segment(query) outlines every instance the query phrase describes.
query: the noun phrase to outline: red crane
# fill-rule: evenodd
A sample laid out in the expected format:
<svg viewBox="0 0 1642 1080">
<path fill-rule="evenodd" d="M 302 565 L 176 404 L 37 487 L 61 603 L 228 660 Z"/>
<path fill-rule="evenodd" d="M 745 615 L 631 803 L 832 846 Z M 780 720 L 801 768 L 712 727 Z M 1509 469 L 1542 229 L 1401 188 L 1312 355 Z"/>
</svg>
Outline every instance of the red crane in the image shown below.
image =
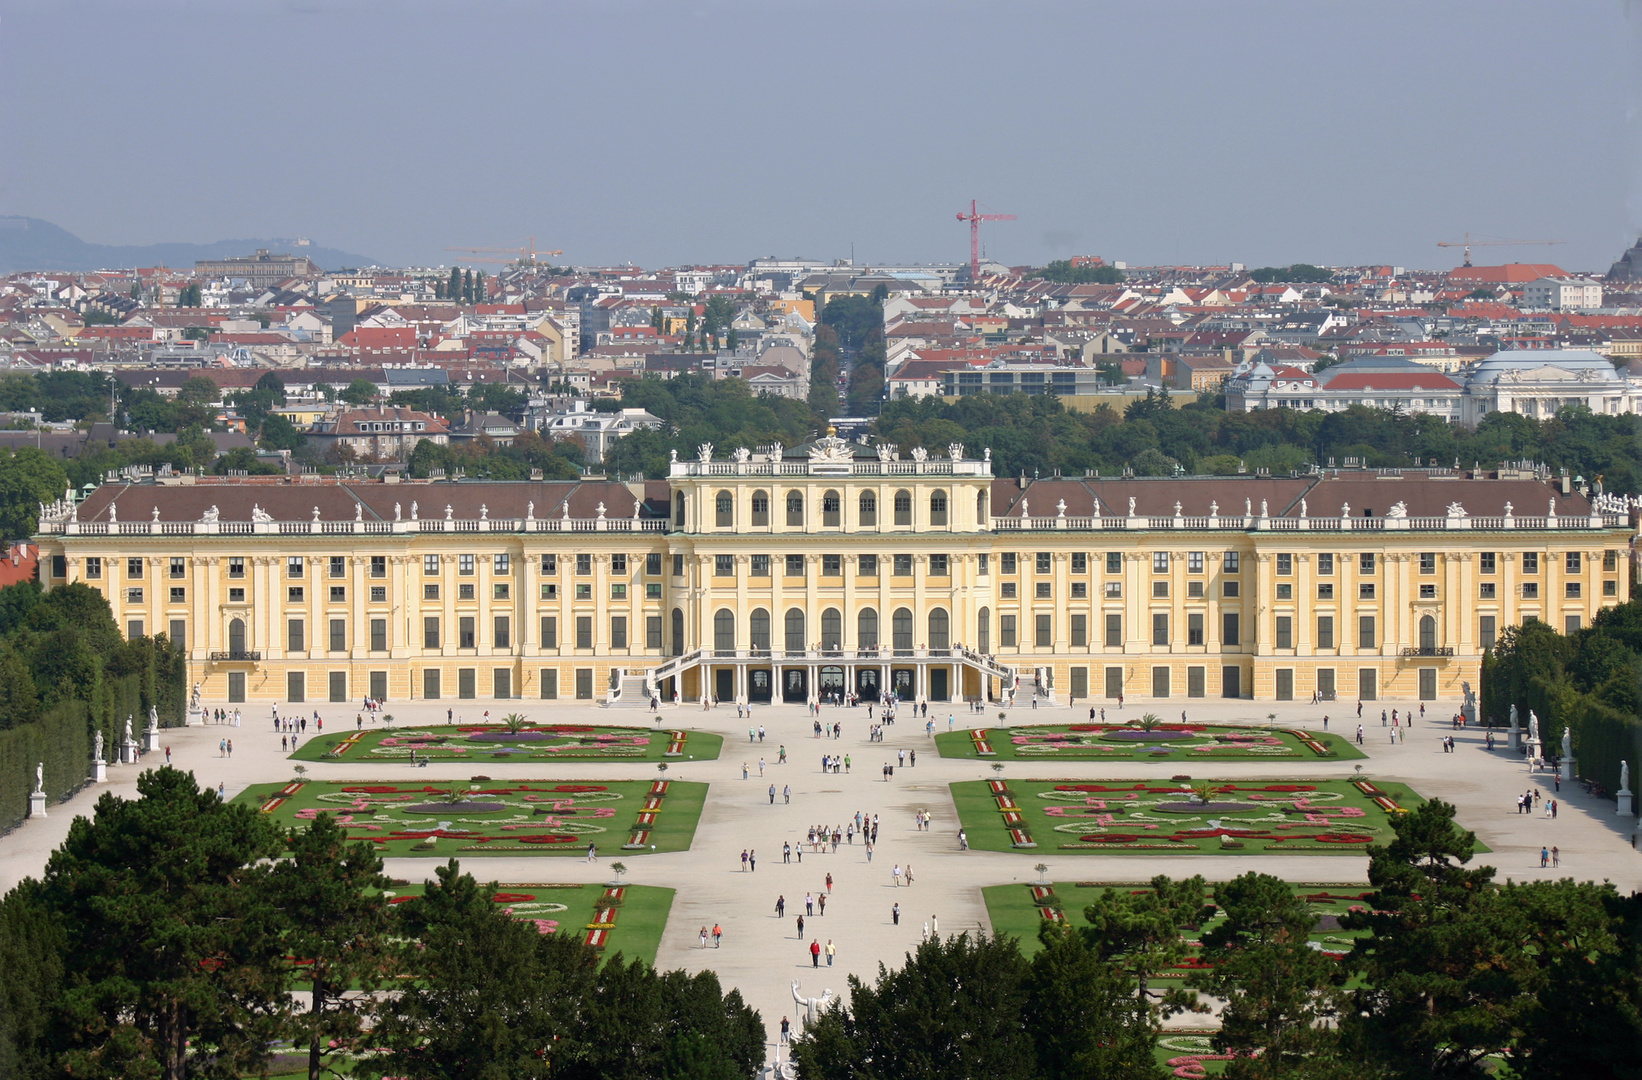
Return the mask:
<svg viewBox="0 0 1642 1080">
<path fill-rule="evenodd" d="M 967 214 L 960 212 L 956 215 L 957 220 L 970 222 L 971 237 L 971 254 L 970 259 L 971 281 L 978 280 L 979 246 L 979 223 L 983 221 L 998 221 L 1017 220 L 1014 214 L 983 214 L 978 211 L 978 202 L 972 199 L 971 209 Z"/>
</svg>

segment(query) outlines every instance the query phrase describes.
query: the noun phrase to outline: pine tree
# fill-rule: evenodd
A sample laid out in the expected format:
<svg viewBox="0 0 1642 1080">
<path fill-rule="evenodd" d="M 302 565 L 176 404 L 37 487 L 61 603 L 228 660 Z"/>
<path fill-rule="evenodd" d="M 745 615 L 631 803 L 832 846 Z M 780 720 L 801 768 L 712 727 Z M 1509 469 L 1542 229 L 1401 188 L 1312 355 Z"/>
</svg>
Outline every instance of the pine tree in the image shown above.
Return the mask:
<svg viewBox="0 0 1642 1080">
<path fill-rule="evenodd" d="M 464 303 L 471 304 L 474 298 L 474 280 L 472 270 L 467 270 L 463 272 L 462 291 L 462 298 Z"/>
<path fill-rule="evenodd" d="M 461 296 L 461 269 L 453 266 L 450 271 L 448 282 L 445 289 L 445 298 L 457 302 Z"/>
</svg>

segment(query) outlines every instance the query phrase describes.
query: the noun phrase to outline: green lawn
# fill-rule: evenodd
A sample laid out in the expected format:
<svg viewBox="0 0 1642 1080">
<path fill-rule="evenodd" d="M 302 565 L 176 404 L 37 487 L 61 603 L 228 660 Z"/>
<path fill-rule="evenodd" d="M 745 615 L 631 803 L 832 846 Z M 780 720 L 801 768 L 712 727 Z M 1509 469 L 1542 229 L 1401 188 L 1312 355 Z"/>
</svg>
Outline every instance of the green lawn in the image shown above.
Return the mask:
<svg viewBox="0 0 1642 1080">
<path fill-rule="evenodd" d="M 1205 806 L 1193 790 L 1205 781 L 1134 781 L 1000 780 L 952 783 L 953 798 L 972 848 L 994 851 L 1027 850 L 1081 854 L 1104 852 L 1279 854 L 1288 852 L 1362 854 L 1369 843 L 1390 840 L 1390 815 L 1413 809 L 1424 801 L 1406 785 L 1357 779 L 1208 781 L 1212 795 Z"/>
<path fill-rule="evenodd" d="M 644 853 L 688 850 L 701 812 L 708 785 L 675 780 L 567 781 L 547 780 L 458 782 L 454 784 L 365 781 L 342 782 L 297 780 L 286 784 L 252 785 L 235 800 L 260 807 L 287 828 L 327 811 L 353 836 L 372 840 L 384 856 L 427 855 L 438 857 L 499 854 L 584 856 L 589 842 L 607 859 Z"/>
<path fill-rule="evenodd" d="M 720 754 L 722 736 L 679 729 L 541 722 L 528 724 L 515 733 L 498 724 L 466 724 L 393 727 L 385 725 L 313 736 L 302 743 L 291 756 L 295 760 L 352 762 L 428 760 L 435 761 L 469 761 L 478 764 L 509 762 L 542 762 L 584 760 L 639 761 L 715 760 Z"/>
<path fill-rule="evenodd" d="M 1367 757 L 1349 738 L 1338 734 L 1249 725 L 1162 724 L 1147 732 L 1137 725 L 1109 724 L 1069 724 L 1017 725 L 942 733 L 936 737 L 937 748 L 943 757 L 1045 762 L 1084 761 L 1154 762 L 1163 765 L 1190 765 L 1203 760 L 1249 759 L 1286 761 L 1349 760 Z"/>
<path fill-rule="evenodd" d="M 1219 1076 L 1225 1072 L 1226 1060 L 1207 1060 L 1207 1056 L 1216 1056 L 1210 1041 L 1212 1032 L 1205 1030 L 1173 1031 L 1158 1038 L 1154 1056 L 1158 1062 L 1169 1067 L 1172 1074 L 1185 1080 L 1193 1080 L 1206 1076 Z"/>
</svg>

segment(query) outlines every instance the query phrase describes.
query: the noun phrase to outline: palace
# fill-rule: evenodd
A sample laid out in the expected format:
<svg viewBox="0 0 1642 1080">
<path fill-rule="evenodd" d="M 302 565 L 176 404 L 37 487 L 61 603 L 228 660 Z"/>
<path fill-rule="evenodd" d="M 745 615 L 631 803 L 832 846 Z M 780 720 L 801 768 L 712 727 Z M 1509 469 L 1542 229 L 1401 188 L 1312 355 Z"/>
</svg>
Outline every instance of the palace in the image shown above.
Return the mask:
<svg viewBox="0 0 1642 1080">
<path fill-rule="evenodd" d="M 798 447 L 674 461 L 666 481 L 338 481 L 330 478 L 145 476 L 105 483 L 83 501 L 44 506 L 39 537 L 42 585 L 84 582 L 103 591 L 127 634 L 164 632 L 188 651 L 191 678 L 212 701 L 578 698 L 641 706 L 649 697 L 794 702 L 841 690 L 929 699 L 1139 699 L 1458 698 L 1502 628 L 1537 618 L 1570 630 L 1629 597 L 1632 522 L 1625 500 L 1576 491 L 1567 480 L 1527 471 L 1325 469 L 1294 477 L 1000 478 L 957 443 L 939 454 L 852 443 L 829 435 Z"/>
</svg>

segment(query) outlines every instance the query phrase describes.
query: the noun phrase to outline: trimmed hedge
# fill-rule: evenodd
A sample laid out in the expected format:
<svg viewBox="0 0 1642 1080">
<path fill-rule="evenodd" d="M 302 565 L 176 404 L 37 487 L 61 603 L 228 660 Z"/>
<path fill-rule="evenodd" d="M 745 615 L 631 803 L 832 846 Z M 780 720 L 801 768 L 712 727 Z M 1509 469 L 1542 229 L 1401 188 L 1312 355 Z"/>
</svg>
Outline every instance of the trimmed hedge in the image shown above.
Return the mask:
<svg viewBox="0 0 1642 1080">
<path fill-rule="evenodd" d="M 44 762 L 44 787 L 50 803 L 58 803 L 70 797 L 88 781 L 93 742 L 87 705 L 82 702 L 65 702 L 46 710 L 38 721 L 0 732 L 0 831 L 10 830 L 27 816 L 29 794 L 35 789 L 35 766 Z"/>
</svg>

